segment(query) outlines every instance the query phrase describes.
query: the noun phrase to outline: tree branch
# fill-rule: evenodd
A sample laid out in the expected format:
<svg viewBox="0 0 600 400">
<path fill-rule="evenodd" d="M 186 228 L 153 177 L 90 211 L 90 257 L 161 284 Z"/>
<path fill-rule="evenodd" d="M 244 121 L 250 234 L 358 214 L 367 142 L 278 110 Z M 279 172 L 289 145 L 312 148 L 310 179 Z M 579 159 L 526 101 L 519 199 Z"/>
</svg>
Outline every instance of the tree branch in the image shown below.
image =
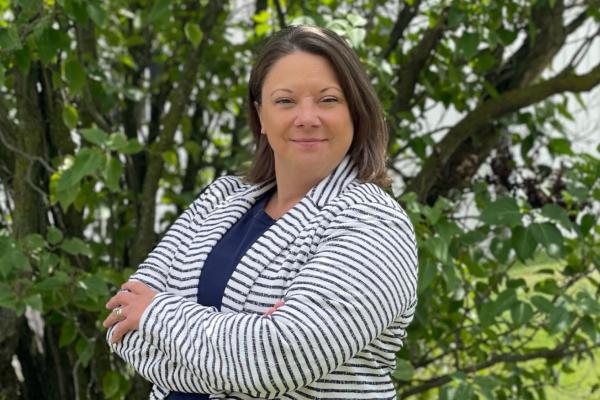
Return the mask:
<svg viewBox="0 0 600 400">
<path fill-rule="evenodd" d="M 16 140 L 18 127 L 9 119 L 8 111 L 0 100 L 0 141 L 2 142 L 2 146 L 0 146 L 0 162 L 2 167 L 2 171 L 13 171 L 15 162 L 14 153 L 6 144 L 15 140 Z M 3 172 L 0 174 L 3 178 L 8 180 L 9 176 Z"/>
<path fill-rule="evenodd" d="M 414 91 L 419 78 L 420 73 L 427 63 L 433 51 L 440 41 L 446 28 L 447 16 L 447 12 L 444 11 L 437 24 L 424 33 L 421 40 L 410 53 L 408 60 L 398 71 L 399 82 L 397 89 L 397 95 L 391 108 L 390 115 L 396 115 L 401 112 L 410 110 L 410 102 L 414 95 Z"/>
<path fill-rule="evenodd" d="M 399 11 L 388 42 L 388 46 L 382 51 L 380 57 L 387 60 L 397 46 L 400 40 L 403 36 L 405 30 L 413 19 L 417 14 L 422 0 L 416 0 L 410 6 L 404 1 L 403 6 Z"/>
<path fill-rule="evenodd" d="M 287 26 L 286 23 L 286 17 L 279 0 L 274 0 L 274 3 L 276 8 L 278 20 L 281 29 L 285 28 Z"/>
<path fill-rule="evenodd" d="M 490 122 L 517 110 L 541 101 L 555 94 L 566 92 L 579 92 L 588 91 L 600 83 L 600 64 L 586 74 L 577 75 L 569 71 L 547 80 L 531 86 L 512 90 L 501 94 L 484 102 L 479 105 L 452 128 L 447 134 L 434 148 L 433 154 L 427 159 L 418 175 L 413 178 L 406 189 L 407 192 L 416 192 L 421 202 L 426 199 L 440 172 L 457 149 L 467 138 L 485 126 Z"/>
<path fill-rule="evenodd" d="M 600 347 L 600 343 L 581 348 L 569 349 L 568 346 L 572 337 L 567 335 L 565 341 L 561 344 L 552 349 L 537 350 L 527 354 L 501 354 L 491 357 L 489 360 L 461 369 L 460 372 L 471 373 L 479 371 L 500 363 L 511 363 L 524 362 L 539 359 L 545 359 L 549 360 L 562 358 L 573 355 L 581 354 Z M 427 380 L 423 383 L 412 387 L 404 391 L 399 393 L 399 398 L 406 398 L 415 394 L 424 392 L 443 385 L 451 381 L 453 374 L 447 374 Z"/>
<path fill-rule="evenodd" d="M 158 183 L 162 173 L 164 164 L 162 153 L 170 148 L 173 144 L 175 133 L 188 103 L 196 76 L 203 52 L 215 22 L 224 8 L 224 2 L 209 2 L 206 9 L 200 25 L 205 37 L 200 45 L 194 50 L 189 52 L 189 56 L 185 59 L 181 75 L 175 87 L 169 95 L 167 101 L 170 105 L 170 109 L 161 119 L 161 128 L 158 140 L 155 144 L 153 151 L 148 153 L 148 161 L 142 191 L 139 220 L 137 234 L 130 253 L 130 262 L 134 265 L 140 264 L 155 242 L 154 224 L 155 220 L 156 195 L 158 188 Z"/>
<path fill-rule="evenodd" d="M 82 66 L 84 66 L 93 60 L 97 60 L 96 41 L 96 36 L 93 22 L 89 21 L 85 24 L 75 23 L 75 31 L 77 39 L 77 47 L 78 59 Z M 101 114 L 88 85 L 86 84 L 83 89 L 82 96 L 82 100 L 83 110 L 94 123 L 103 130 L 109 133 L 112 131 L 112 123 L 109 118 Z"/>
</svg>

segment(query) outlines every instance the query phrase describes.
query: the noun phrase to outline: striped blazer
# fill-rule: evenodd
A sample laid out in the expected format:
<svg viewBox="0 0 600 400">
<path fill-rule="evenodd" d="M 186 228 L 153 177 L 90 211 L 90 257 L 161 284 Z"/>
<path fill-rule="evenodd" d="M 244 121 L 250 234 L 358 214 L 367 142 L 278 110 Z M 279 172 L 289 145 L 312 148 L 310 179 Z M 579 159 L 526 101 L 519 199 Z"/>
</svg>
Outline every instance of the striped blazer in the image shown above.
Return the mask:
<svg viewBox="0 0 600 400">
<path fill-rule="evenodd" d="M 221 177 L 208 187 L 173 224 L 160 242 L 130 279 L 139 280 L 159 291 L 141 317 L 139 330 L 127 334 L 120 343 L 109 346 L 154 385 L 150 399 L 164 399 L 170 391 L 209 393 L 215 399 L 395 399 L 395 390 L 389 374 L 395 368 L 395 354 L 400 348 L 416 308 L 417 255 L 413 228 L 405 213 L 396 201 L 374 184 L 359 182 L 353 162 L 347 156 L 329 176 L 314 187 L 251 246 L 234 271 L 225 290 L 221 310 L 196 303 L 197 287 L 203 264 L 212 248 L 223 235 L 252 205 L 261 194 L 273 187 L 274 182 L 257 185 L 244 184 L 238 177 Z M 281 298 L 286 304 L 269 316 L 262 314 Z"/>
</svg>

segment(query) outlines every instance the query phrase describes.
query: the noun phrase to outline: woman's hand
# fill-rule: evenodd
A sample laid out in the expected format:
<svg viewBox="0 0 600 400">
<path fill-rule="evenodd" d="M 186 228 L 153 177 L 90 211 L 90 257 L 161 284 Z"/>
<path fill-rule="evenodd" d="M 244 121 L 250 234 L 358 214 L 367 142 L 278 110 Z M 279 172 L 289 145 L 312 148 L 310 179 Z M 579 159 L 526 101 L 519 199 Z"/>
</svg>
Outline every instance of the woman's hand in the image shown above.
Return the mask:
<svg viewBox="0 0 600 400">
<path fill-rule="evenodd" d="M 108 301 L 105 307 L 113 311 L 110 314 L 103 322 L 103 326 L 107 328 L 116 325 L 112 335 L 112 343 L 119 342 L 126 333 L 138 329 L 140 318 L 157 293 L 152 289 L 143 283 L 135 281 L 128 281 L 121 286 L 122 289 Z"/>
</svg>

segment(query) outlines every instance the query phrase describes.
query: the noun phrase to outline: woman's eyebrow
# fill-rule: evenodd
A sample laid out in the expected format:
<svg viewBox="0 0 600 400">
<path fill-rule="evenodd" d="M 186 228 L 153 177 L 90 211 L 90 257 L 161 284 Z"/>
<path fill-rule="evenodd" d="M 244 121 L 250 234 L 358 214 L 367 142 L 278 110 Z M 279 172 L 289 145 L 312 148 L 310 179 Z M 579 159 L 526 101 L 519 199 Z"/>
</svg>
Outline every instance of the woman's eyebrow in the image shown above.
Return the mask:
<svg viewBox="0 0 600 400">
<path fill-rule="evenodd" d="M 343 93 L 343 92 L 340 87 L 334 86 L 329 86 L 320 90 L 319 92 L 322 93 L 328 90 L 333 89 Z M 293 93 L 293 90 L 286 88 L 277 88 L 270 93 L 270 96 L 273 96 L 274 93 L 278 91 L 283 91 L 289 93 Z"/>
<path fill-rule="evenodd" d="M 284 88 L 279 88 L 274 90 L 273 90 L 270 95 L 271 97 L 275 92 L 280 91 L 284 91 L 290 93 L 294 92 L 290 89 Z"/>
<path fill-rule="evenodd" d="M 339 87 L 335 86 L 330 86 L 325 88 L 324 88 L 320 91 L 321 93 L 326 91 L 330 89 L 333 89 L 343 93 L 343 92 Z"/>
</svg>

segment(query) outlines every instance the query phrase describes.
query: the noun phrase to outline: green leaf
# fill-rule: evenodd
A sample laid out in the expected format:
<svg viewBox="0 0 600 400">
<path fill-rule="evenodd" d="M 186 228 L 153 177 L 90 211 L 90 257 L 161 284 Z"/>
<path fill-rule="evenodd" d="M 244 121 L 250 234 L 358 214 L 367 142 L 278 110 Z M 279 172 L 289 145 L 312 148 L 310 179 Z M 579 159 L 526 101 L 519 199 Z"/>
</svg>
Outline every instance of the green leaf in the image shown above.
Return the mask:
<svg viewBox="0 0 600 400">
<path fill-rule="evenodd" d="M 499 315 L 505 311 L 509 310 L 513 304 L 517 301 L 516 291 L 513 289 L 506 289 L 498 295 L 494 302 L 494 315 Z"/>
<path fill-rule="evenodd" d="M 396 380 L 405 381 L 410 381 L 414 374 L 414 369 L 412 365 L 408 362 L 402 359 L 397 359 L 396 363 L 396 367 L 392 375 Z"/>
<path fill-rule="evenodd" d="M 573 225 L 568 216 L 567 212 L 561 207 L 556 204 L 549 203 L 543 206 L 542 211 L 542 215 L 543 215 L 560 223 L 565 229 L 569 230 L 573 230 Z"/>
<path fill-rule="evenodd" d="M 503 46 L 507 46 L 511 44 L 517 38 L 518 34 L 519 33 L 515 30 L 508 30 L 504 28 L 500 28 L 496 33 L 497 33 Z"/>
<path fill-rule="evenodd" d="M 563 307 L 556 307 L 549 315 L 548 327 L 549 333 L 554 334 L 566 331 L 571 325 L 575 318 L 575 315 Z"/>
<path fill-rule="evenodd" d="M 81 135 L 89 142 L 101 146 L 107 143 L 109 138 L 108 134 L 104 131 L 98 128 L 88 128 L 80 130 Z"/>
<path fill-rule="evenodd" d="M 533 308 L 527 303 L 521 301 L 517 301 L 511 306 L 510 310 L 511 314 L 511 318 L 515 327 L 520 327 L 530 321 L 533 315 Z"/>
<path fill-rule="evenodd" d="M 108 13 L 105 9 L 100 6 L 100 3 L 89 2 L 87 5 L 87 12 L 89 16 L 94 22 L 97 26 L 102 27 L 105 25 L 108 18 Z"/>
<path fill-rule="evenodd" d="M 109 149 L 113 150 L 118 151 L 124 147 L 127 146 L 128 142 L 127 137 L 121 132 L 116 132 L 111 134 L 106 143 Z"/>
<path fill-rule="evenodd" d="M 57 54 L 60 49 L 68 49 L 70 44 L 70 40 L 68 36 L 65 32 L 49 27 L 40 34 L 37 40 L 37 46 L 40 59 L 44 65 L 48 64 Z"/>
<path fill-rule="evenodd" d="M 24 302 L 25 304 L 33 309 L 38 311 L 43 312 L 43 303 L 41 295 L 38 293 L 25 297 Z"/>
<path fill-rule="evenodd" d="M 14 53 L 15 62 L 22 74 L 26 75 L 29 71 L 31 64 L 31 59 L 32 55 L 29 48 L 26 45 L 23 49 L 17 50 Z"/>
<path fill-rule="evenodd" d="M 367 24 L 367 20 L 365 18 L 358 14 L 351 13 L 347 15 L 347 17 L 348 21 L 355 27 L 361 27 L 366 25 Z"/>
<path fill-rule="evenodd" d="M 0 28 L 0 49 L 7 51 L 18 50 L 22 48 L 21 41 L 20 41 L 16 27 L 12 26 L 6 28 Z"/>
<path fill-rule="evenodd" d="M 582 217 L 582 218 L 580 222 L 580 229 L 583 236 L 586 236 L 595 225 L 596 227 L 596 218 L 592 215 L 588 213 Z"/>
<path fill-rule="evenodd" d="M 80 337 L 75 346 L 75 349 L 82 366 L 87 367 L 94 353 L 94 342 L 89 340 L 84 337 Z"/>
<path fill-rule="evenodd" d="M 76 156 L 73 165 L 67 170 L 63 171 L 57 183 L 56 191 L 61 191 L 70 190 L 80 182 L 85 176 L 93 174 L 104 162 L 104 155 L 96 149 L 84 147 L 80 151 Z"/>
<path fill-rule="evenodd" d="M 54 270 L 58 263 L 60 259 L 57 255 L 53 253 L 48 253 L 46 252 L 41 255 L 38 263 L 38 267 L 42 275 L 47 275 Z"/>
<path fill-rule="evenodd" d="M 104 376 L 102 382 L 102 386 L 105 398 L 110 398 L 114 396 L 119 392 L 120 384 L 120 377 L 116 372 L 112 371 L 108 371 Z"/>
<path fill-rule="evenodd" d="M 537 246 L 537 243 L 530 227 L 525 228 L 521 226 L 516 226 L 513 230 L 511 239 L 512 247 L 514 248 L 519 259 L 524 262 L 532 256 Z"/>
<path fill-rule="evenodd" d="M 0 307 L 8 308 L 14 310 L 16 309 L 17 299 L 10 286 L 0 281 Z M 0 266 L 0 271 L 2 268 Z"/>
<path fill-rule="evenodd" d="M 600 326 L 590 317 L 586 315 L 582 318 L 581 323 L 582 330 L 589 338 L 593 343 L 597 342 L 600 336 Z M 1 293 L 1 288 L 0 291 Z"/>
<path fill-rule="evenodd" d="M 554 304 L 544 297 L 542 296 L 536 295 L 532 297 L 531 297 L 530 301 L 537 309 L 543 313 L 548 315 L 552 313 L 555 309 L 555 308 Z"/>
<path fill-rule="evenodd" d="M 591 315 L 600 316 L 600 303 L 597 298 L 592 297 L 589 293 L 584 291 L 577 292 L 576 300 L 580 310 L 587 315 Z"/>
<path fill-rule="evenodd" d="M 86 81 L 86 73 L 84 69 L 81 65 L 78 60 L 74 59 L 69 59 L 65 64 L 65 76 L 69 87 L 71 91 L 78 94 L 85 85 Z"/>
<path fill-rule="evenodd" d="M 70 129 L 75 129 L 79 120 L 79 115 L 76 109 L 70 105 L 66 104 L 63 107 L 63 112 L 62 114 L 63 120 L 66 126 Z"/>
<path fill-rule="evenodd" d="M 61 348 L 66 346 L 73 342 L 77 338 L 78 330 L 77 326 L 73 321 L 69 319 L 64 322 L 61 327 L 59 339 L 59 347 Z"/>
<path fill-rule="evenodd" d="M 538 282 L 534 286 L 534 290 L 544 293 L 552 295 L 561 295 L 561 289 L 554 278 L 549 278 Z"/>
<path fill-rule="evenodd" d="M 418 284 L 417 286 L 419 294 L 423 292 L 432 282 L 438 275 L 438 270 L 435 262 L 433 262 L 431 258 L 426 259 L 428 260 L 423 261 L 419 267 L 419 272 L 418 270 L 419 278 Z"/>
<path fill-rule="evenodd" d="M 144 149 L 143 145 L 140 143 L 135 139 L 130 139 L 126 144 L 121 147 L 118 148 L 118 151 L 123 154 L 133 154 L 138 153 Z"/>
<path fill-rule="evenodd" d="M 42 280 L 34 286 L 35 288 L 41 292 L 53 291 L 64 288 L 69 281 L 68 276 L 62 274 L 58 274 L 55 276 L 51 276 Z"/>
<path fill-rule="evenodd" d="M 34 234 L 30 234 L 25 237 L 22 242 L 25 250 L 28 252 L 31 252 L 42 248 L 45 247 L 46 243 L 42 235 L 36 233 Z"/>
<path fill-rule="evenodd" d="M 84 23 L 88 22 L 87 20 L 88 16 L 86 10 L 85 4 L 86 2 L 78 0 L 59 0 L 59 3 L 64 1 L 64 5 L 61 4 L 64 8 L 66 14 L 80 23 Z"/>
<path fill-rule="evenodd" d="M 492 254 L 500 263 L 506 263 L 510 254 L 510 249 L 511 251 L 512 246 L 511 242 L 494 237 L 490 244 L 490 250 Z"/>
<path fill-rule="evenodd" d="M 60 246 L 61 249 L 68 253 L 72 255 L 84 255 L 88 257 L 92 257 L 93 253 L 87 244 L 82 240 L 78 238 L 72 238 L 70 239 L 66 239 Z"/>
<path fill-rule="evenodd" d="M 79 286 L 85 290 L 86 294 L 90 299 L 95 300 L 102 299 L 108 296 L 108 288 L 106 282 L 98 275 L 91 275 L 79 282 Z"/>
<path fill-rule="evenodd" d="M 465 21 L 466 17 L 466 13 L 455 5 L 456 4 L 452 4 L 449 9 L 448 14 L 448 26 L 451 30 L 457 27 Z"/>
<path fill-rule="evenodd" d="M 201 42 L 203 38 L 203 33 L 198 25 L 190 22 L 187 22 L 184 27 L 184 32 L 187 39 L 192 43 L 193 47 L 197 48 Z"/>
<path fill-rule="evenodd" d="M 490 203 L 482 210 L 481 219 L 484 223 L 491 225 L 510 225 L 508 226 L 519 225 L 521 222 L 521 214 L 515 199 L 505 196 L 499 198 L 495 201 Z"/>
<path fill-rule="evenodd" d="M 363 45 L 365 37 L 366 37 L 366 32 L 364 29 L 360 28 L 348 27 L 348 30 L 346 32 L 346 36 L 348 39 L 351 45 L 354 49 L 358 49 L 359 48 Z"/>
<path fill-rule="evenodd" d="M 464 32 L 462 36 L 458 39 L 457 44 L 458 49 L 462 52 L 463 55 L 466 60 L 470 60 L 477 52 L 479 44 L 480 39 L 478 33 Z"/>
<path fill-rule="evenodd" d="M 168 150 L 161 153 L 162 157 L 166 165 L 176 167 L 178 164 L 178 157 L 177 153 L 173 150 Z"/>
<path fill-rule="evenodd" d="M 495 305 L 493 301 L 489 300 L 480 304 L 477 309 L 478 309 L 478 315 L 482 328 L 486 328 L 491 325 L 494 320 L 495 316 L 494 309 L 495 311 Z"/>
<path fill-rule="evenodd" d="M 539 224 L 535 223 L 530 225 L 527 229 L 532 233 L 535 240 L 546 248 L 549 255 L 557 257 L 563 254 L 563 242 L 564 240 L 559 230 L 551 223 L 545 223 Z"/>
<path fill-rule="evenodd" d="M 170 13 L 169 5 L 171 4 L 171 0 L 154 0 L 152 8 L 149 13 L 145 21 L 146 24 L 152 24 L 167 17 Z"/>
<path fill-rule="evenodd" d="M 497 400 L 497 396 L 495 395 L 494 390 L 503 383 L 497 379 L 491 376 L 474 376 L 473 379 L 475 385 L 479 386 L 480 392 L 484 395 L 487 400 Z"/>
<path fill-rule="evenodd" d="M 62 241 L 63 237 L 63 235 L 62 231 L 57 228 L 53 226 L 48 227 L 47 238 L 48 242 L 52 245 L 55 245 L 61 241 Z"/>
<path fill-rule="evenodd" d="M 27 258 L 18 248 L 13 238 L 6 236 L 0 236 L 0 275 L 6 278 L 15 271 L 31 271 L 31 266 Z"/>
<path fill-rule="evenodd" d="M 123 173 L 124 167 L 121 161 L 116 157 L 110 157 L 107 163 L 106 168 L 104 174 L 107 187 L 113 192 L 118 192 L 120 189 L 120 178 Z"/>
<path fill-rule="evenodd" d="M 466 382 L 461 382 L 456 390 L 454 394 L 454 398 L 458 400 L 459 399 L 472 399 L 474 394 L 474 389 L 472 385 L 470 383 Z"/>
<path fill-rule="evenodd" d="M 447 264 L 442 266 L 442 275 L 446 284 L 447 290 L 455 296 L 457 295 L 457 291 L 461 286 L 461 282 L 456 270 L 455 266 L 451 264 Z"/>
<path fill-rule="evenodd" d="M 548 148 L 552 154 L 559 155 L 561 154 L 566 155 L 573 155 L 573 152 L 571 148 L 571 143 L 569 140 L 562 138 L 558 138 L 556 139 L 552 139 L 549 141 Z"/>
<path fill-rule="evenodd" d="M 448 262 L 448 242 L 444 241 L 440 236 L 436 236 L 430 238 L 425 241 L 424 246 L 427 251 L 436 259 L 443 262 Z"/>
</svg>

